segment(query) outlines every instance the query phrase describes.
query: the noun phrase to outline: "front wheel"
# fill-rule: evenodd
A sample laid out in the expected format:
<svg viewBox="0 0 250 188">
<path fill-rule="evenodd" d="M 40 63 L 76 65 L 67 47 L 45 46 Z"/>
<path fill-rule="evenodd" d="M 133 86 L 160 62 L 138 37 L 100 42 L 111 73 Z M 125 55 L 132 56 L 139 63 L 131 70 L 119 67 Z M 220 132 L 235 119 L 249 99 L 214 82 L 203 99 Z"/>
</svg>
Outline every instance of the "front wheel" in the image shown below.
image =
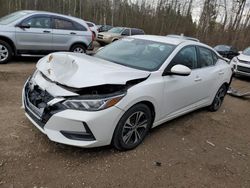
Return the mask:
<svg viewBox="0 0 250 188">
<path fill-rule="evenodd" d="M 218 110 L 221 106 L 223 102 L 225 96 L 227 92 L 227 87 L 224 85 L 222 85 L 219 89 L 215 96 L 215 97 L 212 104 L 209 106 L 209 110 L 213 112 Z"/>
<path fill-rule="evenodd" d="M 129 109 L 122 117 L 119 122 L 115 131 L 113 138 L 113 144 L 116 149 L 121 150 L 128 150 L 133 149 L 136 147 L 143 141 L 147 134 L 151 126 L 153 120 L 151 111 L 148 106 L 147 106 L 143 104 L 137 104 Z"/>
<path fill-rule="evenodd" d="M 12 57 L 12 52 L 13 54 L 11 46 L 6 42 L 1 40 L 0 41 L 0 64 L 4 64 L 8 62 Z"/>
</svg>

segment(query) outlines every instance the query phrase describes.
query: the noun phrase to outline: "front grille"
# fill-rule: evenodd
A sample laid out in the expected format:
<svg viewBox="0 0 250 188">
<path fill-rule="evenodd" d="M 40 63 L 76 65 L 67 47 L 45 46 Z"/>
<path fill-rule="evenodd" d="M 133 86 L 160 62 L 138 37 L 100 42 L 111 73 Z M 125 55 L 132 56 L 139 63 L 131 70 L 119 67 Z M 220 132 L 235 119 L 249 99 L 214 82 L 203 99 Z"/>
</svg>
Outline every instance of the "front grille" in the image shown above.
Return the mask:
<svg viewBox="0 0 250 188">
<path fill-rule="evenodd" d="M 98 34 L 98 38 L 101 39 L 103 39 L 103 35 Z"/>
<path fill-rule="evenodd" d="M 250 64 L 250 61 L 247 61 L 239 60 L 240 63 L 249 64 Z"/>
<path fill-rule="evenodd" d="M 237 66 L 237 70 L 243 72 L 250 73 L 250 68 L 241 66 Z"/>
<path fill-rule="evenodd" d="M 47 103 L 53 99 L 54 97 L 47 92 L 39 88 L 37 85 L 32 88 L 31 86 L 30 88 L 30 82 L 28 82 L 25 87 L 25 97 L 24 102 L 25 106 L 25 110 L 28 115 L 42 128 L 44 128 L 44 126 L 51 117 L 52 115 L 61 111 L 65 109 L 65 108 L 62 104 L 58 103 L 50 107 Z"/>
</svg>

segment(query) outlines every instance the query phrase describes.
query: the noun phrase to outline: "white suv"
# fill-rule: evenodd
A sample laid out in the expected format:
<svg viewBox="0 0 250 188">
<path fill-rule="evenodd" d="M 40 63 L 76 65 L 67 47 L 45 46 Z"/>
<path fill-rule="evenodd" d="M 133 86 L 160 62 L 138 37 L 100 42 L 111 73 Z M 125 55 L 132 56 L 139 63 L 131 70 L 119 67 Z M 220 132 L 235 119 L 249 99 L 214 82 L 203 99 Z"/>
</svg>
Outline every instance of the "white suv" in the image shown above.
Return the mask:
<svg viewBox="0 0 250 188">
<path fill-rule="evenodd" d="M 220 56 L 217 52 L 207 45 L 194 41 L 161 36 L 151 36 L 147 35 L 129 37 L 122 39 L 107 46 L 100 50 L 92 57 L 84 54 L 62 53 L 56 53 L 46 56 L 38 62 L 36 71 L 27 81 L 23 90 L 23 104 L 26 115 L 36 127 L 49 137 L 53 141 L 65 144 L 82 147 L 93 147 L 107 145 L 112 143 L 117 149 L 124 150 L 133 149 L 141 143 L 147 134 L 150 128 L 155 127 L 165 122 L 202 107 L 208 107 L 212 111 L 219 110 L 231 81 L 232 73 L 231 67 Z"/>
<path fill-rule="evenodd" d="M 92 47 L 93 35 L 84 20 L 77 18 L 69 16 L 47 12 L 37 11 L 19 11 L 4 17 L 0 19 L 0 64 L 6 63 L 10 60 L 13 55 L 18 56 L 41 56 L 47 54 L 51 52 L 60 51 L 69 51 L 83 53 L 87 50 L 85 49 Z"/>
<path fill-rule="evenodd" d="M 230 64 L 234 70 L 234 73 L 237 75 L 250 76 L 250 47 L 247 48 L 236 57 L 235 57 L 231 60 Z"/>
</svg>

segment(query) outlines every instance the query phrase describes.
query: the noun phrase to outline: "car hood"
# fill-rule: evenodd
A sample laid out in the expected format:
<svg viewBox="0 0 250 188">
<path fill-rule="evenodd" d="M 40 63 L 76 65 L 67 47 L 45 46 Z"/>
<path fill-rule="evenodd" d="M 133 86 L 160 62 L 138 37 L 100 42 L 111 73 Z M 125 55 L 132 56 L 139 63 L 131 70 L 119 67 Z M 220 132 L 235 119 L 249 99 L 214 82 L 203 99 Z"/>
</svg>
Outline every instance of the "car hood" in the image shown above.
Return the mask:
<svg viewBox="0 0 250 188">
<path fill-rule="evenodd" d="M 83 54 L 70 53 L 64 52 L 60 52 L 58 53 L 54 53 L 44 57 L 37 63 L 37 69 L 45 76 L 51 80 L 51 81 L 56 82 L 69 87 L 77 88 L 81 88 L 108 84 L 121 85 L 125 85 L 129 81 L 148 77 L 151 72 L 134 69 L 94 57 Z"/>
<path fill-rule="evenodd" d="M 116 36 L 120 36 L 122 34 L 118 33 L 104 32 L 99 33 L 102 34 L 104 36 L 112 36 L 112 37 Z"/>
<path fill-rule="evenodd" d="M 241 53 L 238 57 L 239 60 L 244 61 L 250 61 L 250 56 L 242 54 Z"/>
</svg>

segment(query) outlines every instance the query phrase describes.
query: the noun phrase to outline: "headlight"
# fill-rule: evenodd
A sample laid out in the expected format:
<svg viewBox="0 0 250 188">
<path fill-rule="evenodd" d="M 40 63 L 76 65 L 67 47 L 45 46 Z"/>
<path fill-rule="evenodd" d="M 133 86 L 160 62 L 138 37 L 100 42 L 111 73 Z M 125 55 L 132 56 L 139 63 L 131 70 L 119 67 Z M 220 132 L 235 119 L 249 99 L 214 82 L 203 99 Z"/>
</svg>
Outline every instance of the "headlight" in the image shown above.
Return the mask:
<svg viewBox="0 0 250 188">
<path fill-rule="evenodd" d="M 67 100 L 64 102 L 63 103 L 67 108 L 76 110 L 91 111 L 97 111 L 105 109 L 113 106 L 117 104 L 125 95 L 126 94 L 123 94 L 121 95 L 108 98 L 98 99 L 71 99 Z"/>
<path fill-rule="evenodd" d="M 238 64 L 238 60 L 237 57 L 235 57 L 232 59 L 232 63 L 236 64 L 237 62 Z"/>
</svg>

